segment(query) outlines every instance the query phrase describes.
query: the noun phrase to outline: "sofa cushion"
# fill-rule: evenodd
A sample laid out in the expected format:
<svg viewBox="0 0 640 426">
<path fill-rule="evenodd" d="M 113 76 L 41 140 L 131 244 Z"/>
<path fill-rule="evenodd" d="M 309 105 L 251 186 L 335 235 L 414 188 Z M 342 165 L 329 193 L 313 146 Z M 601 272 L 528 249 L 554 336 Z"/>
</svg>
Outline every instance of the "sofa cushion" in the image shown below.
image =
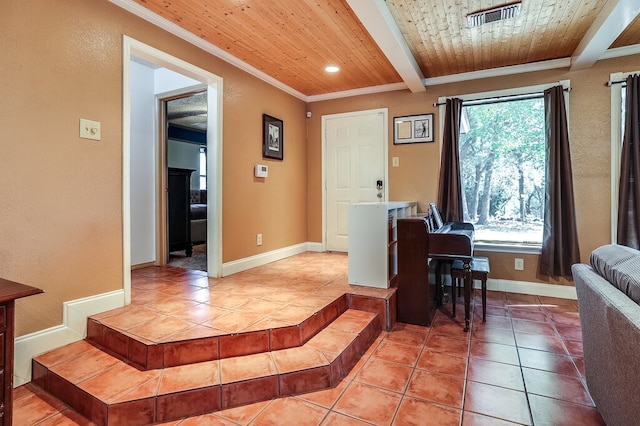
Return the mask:
<svg viewBox="0 0 640 426">
<path fill-rule="evenodd" d="M 605 245 L 594 250 L 591 255 L 590 260 L 592 267 L 602 276 L 608 281 L 637 303 L 640 304 L 640 251 L 621 245 Z"/>
</svg>

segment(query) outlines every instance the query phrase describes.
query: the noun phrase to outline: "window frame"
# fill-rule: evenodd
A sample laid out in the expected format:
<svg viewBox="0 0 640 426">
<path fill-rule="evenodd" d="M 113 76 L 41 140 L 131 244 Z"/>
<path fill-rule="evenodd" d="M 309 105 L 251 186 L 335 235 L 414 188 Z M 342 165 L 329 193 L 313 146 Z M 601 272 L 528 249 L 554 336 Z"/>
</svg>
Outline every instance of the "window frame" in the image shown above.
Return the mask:
<svg viewBox="0 0 640 426">
<path fill-rule="evenodd" d="M 460 99 L 464 102 L 470 102 L 485 99 L 520 96 L 533 93 L 541 93 L 545 90 L 560 84 L 565 90 L 565 98 L 567 121 L 567 125 L 570 122 L 568 90 L 570 90 L 570 80 L 561 80 L 556 82 L 512 88 L 491 91 L 461 94 L 438 98 L 439 112 L 439 154 L 442 155 L 443 139 L 443 135 L 446 99 L 455 97 Z M 492 243 L 484 243 L 475 243 L 474 248 L 478 250 L 490 252 L 505 252 L 529 254 L 540 254 L 542 244 Z"/>
</svg>

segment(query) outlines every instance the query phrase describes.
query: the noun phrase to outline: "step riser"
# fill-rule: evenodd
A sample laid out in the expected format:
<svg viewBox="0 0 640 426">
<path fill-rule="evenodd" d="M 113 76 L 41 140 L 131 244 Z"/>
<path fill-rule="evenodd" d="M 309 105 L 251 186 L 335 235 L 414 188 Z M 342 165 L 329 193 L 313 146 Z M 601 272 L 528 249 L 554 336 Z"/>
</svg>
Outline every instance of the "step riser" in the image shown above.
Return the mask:
<svg viewBox="0 0 640 426">
<path fill-rule="evenodd" d="M 100 401 L 80 388 L 81 383 L 77 386 L 51 371 L 34 359 L 33 364 L 33 382 L 60 399 L 83 415 L 99 425 L 117 425 L 126 423 L 145 424 L 172 420 L 187 416 L 203 414 L 209 412 L 272 399 L 331 387 L 336 385 L 349 371 L 380 333 L 380 322 L 376 314 L 340 353 L 325 353 L 328 359 L 327 364 L 312 368 L 231 383 L 227 383 L 148 398 L 135 399 L 127 402 L 108 404 Z"/>
</svg>

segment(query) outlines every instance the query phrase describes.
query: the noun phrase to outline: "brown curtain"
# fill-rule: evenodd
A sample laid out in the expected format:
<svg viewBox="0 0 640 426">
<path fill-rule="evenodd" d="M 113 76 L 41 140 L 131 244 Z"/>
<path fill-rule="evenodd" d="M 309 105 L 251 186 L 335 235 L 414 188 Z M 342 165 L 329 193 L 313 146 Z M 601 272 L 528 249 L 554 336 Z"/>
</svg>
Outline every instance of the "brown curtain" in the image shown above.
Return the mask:
<svg viewBox="0 0 640 426">
<path fill-rule="evenodd" d="M 639 249 L 640 233 L 640 143 L 640 76 L 634 75 L 628 77 L 626 81 L 626 107 L 625 124 L 620 171 L 617 235 L 617 243 Z"/>
<path fill-rule="evenodd" d="M 564 93 L 562 86 L 556 86 L 544 91 L 547 167 L 545 179 L 545 207 L 542 250 L 540 258 L 539 271 L 541 275 L 563 277 L 571 277 L 571 265 L 580 261 L 579 249 L 575 216 L 571 163 Z"/>
<path fill-rule="evenodd" d="M 461 179 L 459 156 L 459 135 L 462 106 L 462 99 L 454 98 L 446 101 L 445 115 L 443 135 L 443 140 L 438 195 L 438 207 L 442 215 L 445 222 L 463 222 Z"/>
</svg>

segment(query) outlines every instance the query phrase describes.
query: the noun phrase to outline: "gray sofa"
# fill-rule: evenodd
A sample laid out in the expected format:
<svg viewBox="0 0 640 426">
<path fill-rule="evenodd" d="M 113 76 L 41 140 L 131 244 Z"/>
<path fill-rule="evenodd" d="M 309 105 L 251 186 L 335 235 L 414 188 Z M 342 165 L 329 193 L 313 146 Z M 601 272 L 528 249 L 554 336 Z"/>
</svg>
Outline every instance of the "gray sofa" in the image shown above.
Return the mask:
<svg viewBox="0 0 640 426">
<path fill-rule="evenodd" d="M 191 240 L 192 244 L 202 244 L 206 243 L 207 229 L 207 190 L 190 190 L 190 214 Z"/>
<path fill-rule="evenodd" d="M 593 251 L 590 258 L 591 266 L 576 263 L 572 268 L 578 299 L 582 331 L 586 379 L 589 391 L 598 409 L 608 426 L 640 425 L 640 251 L 617 245 L 605 245 Z"/>
</svg>

